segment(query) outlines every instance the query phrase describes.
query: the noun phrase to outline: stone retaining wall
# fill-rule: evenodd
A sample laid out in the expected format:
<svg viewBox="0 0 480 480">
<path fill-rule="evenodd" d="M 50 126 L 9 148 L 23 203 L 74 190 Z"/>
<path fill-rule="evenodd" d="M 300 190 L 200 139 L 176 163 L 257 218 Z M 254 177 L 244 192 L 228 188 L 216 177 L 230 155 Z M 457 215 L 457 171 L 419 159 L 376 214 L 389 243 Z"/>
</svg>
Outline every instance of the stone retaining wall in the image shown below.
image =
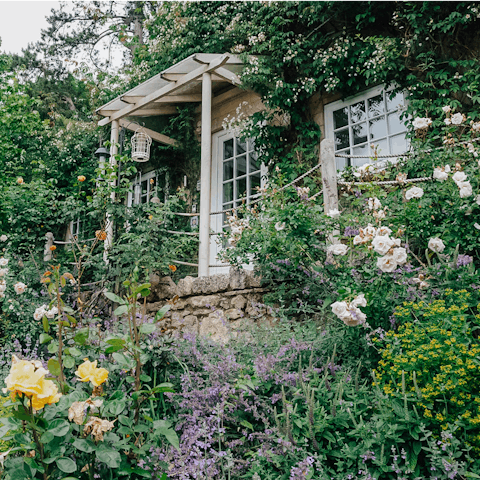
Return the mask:
<svg viewBox="0 0 480 480">
<path fill-rule="evenodd" d="M 164 306 L 168 301 L 178 297 L 165 317 L 159 324 L 166 331 L 188 332 L 203 336 L 210 336 L 214 341 L 223 343 L 227 342 L 230 336 L 235 336 L 238 331 L 247 327 L 249 323 L 260 318 L 264 321 L 273 321 L 272 310 L 262 304 L 263 296 L 266 290 L 260 286 L 260 280 L 250 271 L 241 270 L 233 271 L 229 274 L 198 278 L 186 277 L 175 284 L 170 277 L 161 277 L 152 274 L 149 281 L 152 285 L 151 294 L 147 299 L 147 309 L 148 313 L 154 313 Z"/>
</svg>

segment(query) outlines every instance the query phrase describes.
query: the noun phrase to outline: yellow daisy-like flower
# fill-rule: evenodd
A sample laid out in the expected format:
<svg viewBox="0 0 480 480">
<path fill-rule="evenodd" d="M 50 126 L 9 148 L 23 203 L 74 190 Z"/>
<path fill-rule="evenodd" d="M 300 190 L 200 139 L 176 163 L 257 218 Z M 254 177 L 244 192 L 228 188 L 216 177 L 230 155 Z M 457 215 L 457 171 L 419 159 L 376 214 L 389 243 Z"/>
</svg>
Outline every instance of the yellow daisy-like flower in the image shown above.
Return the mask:
<svg viewBox="0 0 480 480">
<path fill-rule="evenodd" d="M 91 363 L 88 359 L 84 359 L 84 363 L 80 365 L 75 373 L 79 378 L 81 382 L 86 382 L 90 381 L 95 387 L 98 387 L 106 381 L 108 377 L 108 371 L 104 368 L 97 368 L 97 360 Z"/>
</svg>

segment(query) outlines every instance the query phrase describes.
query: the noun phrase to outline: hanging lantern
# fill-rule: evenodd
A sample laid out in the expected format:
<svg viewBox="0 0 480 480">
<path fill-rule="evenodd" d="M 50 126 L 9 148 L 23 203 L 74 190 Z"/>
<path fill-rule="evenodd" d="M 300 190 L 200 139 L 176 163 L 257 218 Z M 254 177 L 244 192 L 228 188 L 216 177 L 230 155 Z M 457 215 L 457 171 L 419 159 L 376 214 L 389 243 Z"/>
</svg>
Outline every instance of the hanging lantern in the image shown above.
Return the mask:
<svg viewBox="0 0 480 480">
<path fill-rule="evenodd" d="M 150 157 L 150 148 L 152 141 L 151 137 L 149 136 L 140 128 L 136 130 L 131 140 L 132 148 L 132 159 L 137 162 L 147 162 Z"/>
</svg>

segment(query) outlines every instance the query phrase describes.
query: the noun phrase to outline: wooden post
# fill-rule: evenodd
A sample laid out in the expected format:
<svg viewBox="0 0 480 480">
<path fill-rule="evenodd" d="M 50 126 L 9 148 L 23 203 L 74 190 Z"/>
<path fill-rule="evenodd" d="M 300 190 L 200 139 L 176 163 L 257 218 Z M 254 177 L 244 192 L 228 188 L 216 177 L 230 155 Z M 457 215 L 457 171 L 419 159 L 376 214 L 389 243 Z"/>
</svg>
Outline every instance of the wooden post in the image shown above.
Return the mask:
<svg viewBox="0 0 480 480">
<path fill-rule="evenodd" d="M 54 236 L 52 232 L 47 232 L 45 236 L 46 240 L 46 242 L 44 252 L 44 261 L 49 263 L 52 259 L 53 252 L 50 248 L 54 243 Z"/>
<path fill-rule="evenodd" d="M 212 157 L 211 152 L 212 148 L 211 127 L 212 87 L 211 73 L 204 73 L 202 79 L 202 103 L 201 126 L 201 178 L 200 201 L 199 236 L 198 275 L 200 277 L 209 275 L 210 226 L 211 184 L 211 169 Z"/>
<path fill-rule="evenodd" d="M 322 176 L 324 207 L 324 211 L 328 214 L 330 210 L 338 209 L 338 197 L 337 182 L 336 165 L 334 151 L 334 141 L 331 139 L 325 139 L 321 141 L 320 148 L 320 161 L 322 165 L 321 170 Z"/>
</svg>

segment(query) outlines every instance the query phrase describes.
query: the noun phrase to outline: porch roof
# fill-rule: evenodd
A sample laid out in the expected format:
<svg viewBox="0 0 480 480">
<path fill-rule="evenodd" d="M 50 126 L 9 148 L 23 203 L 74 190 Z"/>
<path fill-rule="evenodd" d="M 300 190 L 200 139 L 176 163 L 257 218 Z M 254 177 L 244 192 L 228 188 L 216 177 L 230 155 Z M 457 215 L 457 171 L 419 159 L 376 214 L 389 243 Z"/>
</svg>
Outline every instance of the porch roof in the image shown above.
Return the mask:
<svg viewBox="0 0 480 480">
<path fill-rule="evenodd" d="M 177 113 L 176 107 L 180 104 L 187 102 L 202 102 L 202 74 L 207 73 L 212 73 L 212 93 L 214 97 L 225 94 L 241 84 L 238 74 L 242 71 L 243 63 L 237 56 L 229 54 L 214 54 L 198 53 L 192 55 L 107 103 L 96 110 L 99 115 L 105 117 L 98 122 L 101 126 L 106 125 L 114 120 L 120 120 L 128 116 L 145 117 Z"/>
</svg>

